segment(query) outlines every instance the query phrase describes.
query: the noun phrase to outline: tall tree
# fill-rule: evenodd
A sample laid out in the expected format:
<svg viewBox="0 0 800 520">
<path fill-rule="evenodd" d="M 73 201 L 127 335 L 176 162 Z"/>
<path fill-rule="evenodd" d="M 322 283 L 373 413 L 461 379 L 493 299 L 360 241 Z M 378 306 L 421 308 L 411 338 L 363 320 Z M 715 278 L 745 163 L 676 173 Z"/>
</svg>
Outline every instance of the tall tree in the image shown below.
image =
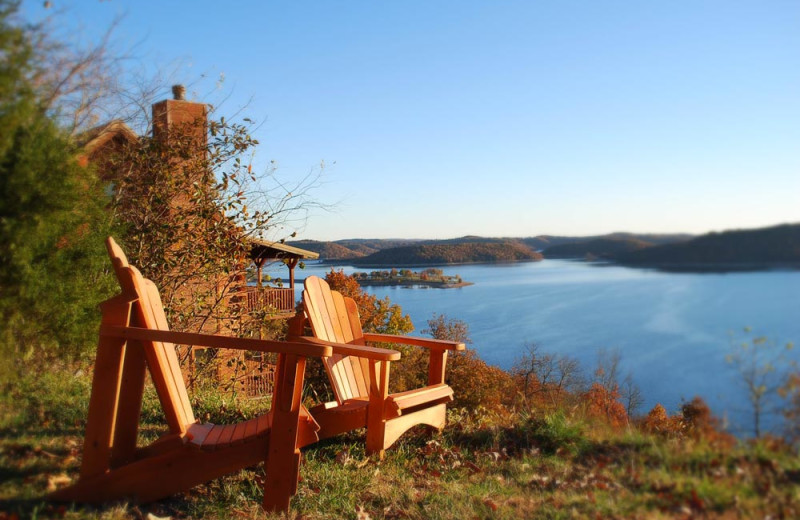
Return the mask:
<svg viewBox="0 0 800 520">
<path fill-rule="evenodd" d="M 105 207 L 108 201 L 96 176 L 76 163 L 75 150 L 66 134 L 47 114 L 46 105 L 36 84 L 38 57 L 33 43 L 34 30 L 15 21 L 16 3 L 0 0 L 0 126 L 3 130 L 0 134 L 0 323 L 0 345 L 6 370 L 10 367 L 9 361 L 35 357 L 48 360 L 54 356 L 70 359 L 84 358 L 91 350 L 98 317 L 96 306 L 110 291 L 112 280 L 107 274 L 102 237 L 109 233 L 110 219 Z"/>
</svg>

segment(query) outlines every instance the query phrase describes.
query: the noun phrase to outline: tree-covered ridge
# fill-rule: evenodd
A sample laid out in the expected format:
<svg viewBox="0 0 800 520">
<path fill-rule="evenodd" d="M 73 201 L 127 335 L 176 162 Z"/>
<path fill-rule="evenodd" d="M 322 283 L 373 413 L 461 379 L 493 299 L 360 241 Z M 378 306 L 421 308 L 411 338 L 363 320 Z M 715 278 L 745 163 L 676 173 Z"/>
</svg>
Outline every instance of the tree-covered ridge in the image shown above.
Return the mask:
<svg viewBox="0 0 800 520">
<path fill-rule="evenodd" d="M 566 244 L 572 244 L 588 242 L 602 239 L 611 240 L 623 240 L 640 241 L 655 245 L 685 241 L 693 237 L 686 234 L 639 234 L 619 232 L 606 235 L 577 237 L 548 235 L 518 238 L 512 237 L 485 237 L 470 235 L 447 239 L 344 239 L 333 241 L 304 240 L 288 242 L 293 246 L 318 252 L 322 260 L 345 260 L 367 256 L 383 250 L 409 246 L 454 245 L 483 243 L 488 244 L 504 244 L 510 242 L 520 243 L 533 251 L 542 251 L 550 247 Z"/>
<path fill-rule="evenodd" d="M 545 258 L 566 258 L 570 259 L 574 258 L 591 260 L 596 259 L 613 259 L 621 254 L 642 249 L 653 246 L 653 244 L 642 240 L 632 238 L 630 239 L 603 238 L 578 242 L 561 244 L 546 248 L 542 252 Z"/>
<path fill-rule="evenodd" d="M 322 259 L 348 259 L 362 257 L 366 253 L 358 252 L 340 244 L 335 242 L 329 242 L 310 240 L 303 240 L 299 241 L 293 241 L 289 243 L 291 246 L 315 252 L 319 254 Z M 376 250 L 370 250 L 371 253 Z"/>
<path fill-rule="evenodd" d="M 606 259 L 626 265 L 670 269 L 699 269 L 703 270 L 750 269 L 800 266 L 800 224 L 785 224 L 780 226 L 751 230 L 734 230 L 694 237 L 684 234 L 651 234 L 615 233 L 599 236 L 575 237 L 545 235 L 523 238 L 500 238 L 469 236 L 443 240 L 384 239 L 350 239 L 331 242 L 301 241 L 290 244 L 320 253 L 322 260 L 353 260 L 353 264 L 382 266 L 525 261 L 546 258 Z"/>
<path fill-rule="evenodd" d="M 535 261 L 543 258 L 541 254 L 533 251 L 523 244 L 515 241 L 506 241 L 495 243 L 466 243 L 423 245 L 401 247 L 382 250 L 374 254 L 352 261 L 358 265 L 426 265 L 497 262 Z"/>
<path fill-rule="evenodd" d="M 785 224 L 773 227 L 751 230 L 737 230 L 706 234 L 686 242 L 652 247 L 618 256 L 618 262 L 627 265 L 682 269 L 704 268 L 735 269 L 800 266 L 800 224 Z"/>
</svg>

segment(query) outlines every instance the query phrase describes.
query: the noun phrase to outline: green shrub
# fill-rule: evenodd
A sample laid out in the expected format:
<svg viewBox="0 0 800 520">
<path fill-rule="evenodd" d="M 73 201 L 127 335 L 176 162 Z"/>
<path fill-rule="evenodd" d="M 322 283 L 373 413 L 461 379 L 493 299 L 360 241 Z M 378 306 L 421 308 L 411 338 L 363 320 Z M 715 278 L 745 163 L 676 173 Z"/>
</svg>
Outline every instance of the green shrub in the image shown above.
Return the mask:
<svg viewBox="0 0 800 520">
<path fill-rule="evenodd" d="M 13 385 L 7 381 L 3 386 L 0 401 L 0 428 L 32 428 L 59 431 L 66 431 L 76 428 L 82 429 L 87 417 L 92 374 L 85 367 L 44 365 L 28 363 L 19 370 L 20 374 Z"/>
<path fill-rule="evenodd" d="M 584 432 L 584 428 L 581 423 L 575 422 L 566 415 L 562 409 L 540 417 L 529 417 L 520 423 L 517 434 L 525 438 L 529 446 L 536 447 L 546 453 L 558 453 L 566 451 L 574 455 L 578 455 L 590 446 L 590 442 Z"/>
</svg>

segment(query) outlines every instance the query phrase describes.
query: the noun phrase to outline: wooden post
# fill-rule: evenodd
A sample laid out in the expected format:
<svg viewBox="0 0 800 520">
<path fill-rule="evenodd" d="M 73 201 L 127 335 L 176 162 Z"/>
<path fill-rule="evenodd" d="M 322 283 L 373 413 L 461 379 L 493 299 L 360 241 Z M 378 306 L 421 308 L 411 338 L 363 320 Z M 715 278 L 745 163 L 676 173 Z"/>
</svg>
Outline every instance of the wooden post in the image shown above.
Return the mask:
<svg viewBox="0 0 800 520">
<path fill-rule="evenodd" d="M 378 361 L 370 359 L 370 381 L 369 402 L 367 414 L 367 429 L 366 450 L 367 454 L 377 454 L 380 460 L 384 459 L 384 451 L 387 447 L 385 439 L 386 423 L 384 415 L 384 406 L 388 396 L 389 376 L 390 365 L 388 361 Z"/>
<path fill-rule="evenodd" d="M 134 341 L 129 341 L 126 345 L 120 389 L 118 410 L 111 455 L 110 468 L 120 467 L 135 460 L 136 447 L 146 373 L 145 355 L 141 343 Z"/>
<path fill-rule="evenodd" d="M 429 375 L 428 384 L 431 385 L 441 384 L 445 383 L 445 368 L 448 355 L 448 351 L 444 350 L 436 351 L 431 349 L 430 353 L 429 368 Z"/>
<path fill-rule="evenodd" d="M 289 261 L 288 265 L 290 273 L 290 287 L 293 291 L 295 286 L 294 269 L 297 265 L 300 259 L 296 258 L 291 258 Z"/>
<path fill-rule="evenodd" d="M 80 476 L 84 478 L 101 474 L 110 469 L 112 449 L 119 406 L 119 399 L 123 376 L 126 340 L 101 335 L 96 357 L 83 452 L 83 457 Z M 101 304 L 103 325 L 127 326 L 130 322 L 132 303 L 126 295 L 119 295 Z"/>
<path fill-rule="evenodd" d="M 266 259 L 262 258 L 258 258 L 254 260 L 254 262 L 257 268 L 257 287 L 261 289 L 263 285 L 262 278 L 262 268 L 264 263 Z"/>
<path fill-rule="evenodd" d="M 264 489 L 263 508 L 270 512 L 287 511 L 291 496 L 296 494 L 299 477 L 300 451 L 297 446 L 300 408 L 300 403 L 302 396 L 302 384 L 305 368 L 305 357 L 280 353 L 277 364 L 272 407 L 273 421 L 265 464 L 266 475 Z"/>
</svg>

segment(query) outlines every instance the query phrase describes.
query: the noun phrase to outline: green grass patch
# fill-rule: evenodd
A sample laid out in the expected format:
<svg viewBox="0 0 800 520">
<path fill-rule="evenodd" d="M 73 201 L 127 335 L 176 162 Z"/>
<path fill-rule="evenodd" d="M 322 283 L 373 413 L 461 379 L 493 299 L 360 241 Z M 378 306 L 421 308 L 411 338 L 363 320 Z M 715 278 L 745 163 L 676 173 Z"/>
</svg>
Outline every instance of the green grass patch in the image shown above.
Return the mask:
<svg viewBox="0 0 800 520">
<path fill-rule="evenodd" d="M 456 410 L 449 413 L 449 424 L 442 435 L 434 435 L 422 427 L 415 428 L 387 452 L 383 461 L 365 454 L 363 430 L 317 443 L 305 449 L 298 494 L 293 499 L 289 518 L 317 519 L 364 518 L 380 519 L 541 518 L 746 518 L 771 516 L 789 518 L 800 516 L 800 462 L 792 450 L 774 443 L 742 443 L 729 450 L 691 439 L 667 439 L 643 434 L 633 429 L 613 433 L 561 411 L 539 416 L 494 415 L 480 410 L 469 412 Z M 52 504 L 44 499 L 48 490 L 64 485 L 78 475 L 89 384 L 88 372 L 62 367 L 59 372 L 32 373 L 2 397 L 2 436 L 0 440 L 0 518 L 143 519 L 149 515 L 176 518 L 283 518 L 260 511 L 264 473 L 261 466 L 240 471 L 150 505 L 110 504 L 99 507 Z M 197 417 L 215 422 L 232 422 L 251 418 L 269 407 L 268 400 L 246 400 L 218 393 L 211 387 L 198 387 L 190 393 Z M 144 398 L 140 442 L 150 442 L 165 430 L 157 396 L 150 388 Z"/>
</svg>

